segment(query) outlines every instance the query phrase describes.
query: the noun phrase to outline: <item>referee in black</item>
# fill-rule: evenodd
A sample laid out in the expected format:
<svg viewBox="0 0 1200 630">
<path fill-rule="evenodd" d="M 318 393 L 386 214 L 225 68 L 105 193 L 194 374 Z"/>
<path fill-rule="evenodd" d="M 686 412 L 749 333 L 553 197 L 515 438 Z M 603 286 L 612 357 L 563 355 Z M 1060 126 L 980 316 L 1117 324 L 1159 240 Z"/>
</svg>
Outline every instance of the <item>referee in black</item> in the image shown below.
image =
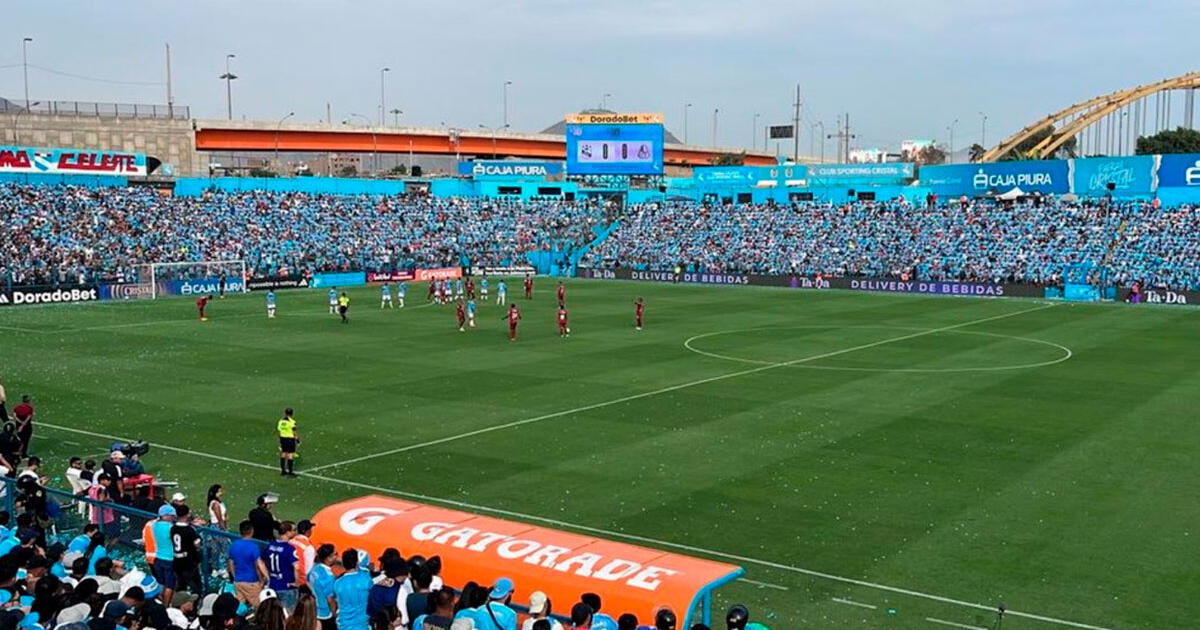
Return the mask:
<svg viewBox="0 0 1200 630">
<path fill-rule="evenodd" d="M 296 422 L 293 408 L 285 408 L 283 417 L 277 423 L 277 429 L 280 445 L 280 463 L 281 476 L 290 477 L 295 477 L 294 468 L 294 460 L 299 442 L 299 436 L 296 430 Z"/>
</svg>

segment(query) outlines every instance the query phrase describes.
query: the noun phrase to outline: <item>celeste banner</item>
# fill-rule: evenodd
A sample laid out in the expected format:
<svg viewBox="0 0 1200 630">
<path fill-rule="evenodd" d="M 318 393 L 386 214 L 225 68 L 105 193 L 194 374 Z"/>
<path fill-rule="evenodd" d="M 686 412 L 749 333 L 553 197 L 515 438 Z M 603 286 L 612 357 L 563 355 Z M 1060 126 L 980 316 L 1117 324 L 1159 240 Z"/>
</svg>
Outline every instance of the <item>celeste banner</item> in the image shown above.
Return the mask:
<svg viewBox="0 0 1200 630">
<path fill-rule="evenodd" d="M 809 175 L 814 185 L 846 184 L 869 185 L 896 185 L 903 184 L 914 177 L 914 164 L 910 162 L 900 162 L 898 163 L 877 163 L 815 164 L 808 167 Z"/>
<path fill-rule="evenodd" d="M 777 165 L 775 166 L 747 166 L 697 167 L 693 168 L 693 178 L 699 184 L 710 186 L 741 186 L 750 187 L 768 185 L 788 185 L 788 182 L 805 179 L 810 168 L 804 165 Z"/>
<path fill-rule="evenodd" d="M 1077 159 L 1073 161 L 1073 193 L 1082 196 L 1102 196 L 1109 193 L 1108 184 L 1113 184 L 1113 195 L 1148 195 L 1156 189 L 1156 155 Z"/>
<path fill-rule="evenodd" d="M 143 176 L 148 174 L 147 159 L 144 154 L 73 149 L 0 146 L 0 173 L 109 175 L 120 176 Z"/>
<path fill-rule="evenodd" d="M 920 184 L 931 188 L 940 195 L 965 196 L 978 196 L 993 193 L 1001 194 L 1018 188 L 1027 193 L 1062 194 L 1070 192 L 1071 180 L 1071 166 L 1068 160 L 1038 160 L 973 164 L 938 165 L 921 167 L 919 173 Z"/>
<path fill-rule="evenodd" d="M 458 162 L 458 171 L 460 175 L 470 176 L 474 179 L 499 179 L 518 180 L 531 178 L 536 179 L 542 179 L 549 176 L 562 174 L 563 163 L 554 162 L 507 161 L 503 160 L 487 161 L 480 160 Z"/>
</svg>

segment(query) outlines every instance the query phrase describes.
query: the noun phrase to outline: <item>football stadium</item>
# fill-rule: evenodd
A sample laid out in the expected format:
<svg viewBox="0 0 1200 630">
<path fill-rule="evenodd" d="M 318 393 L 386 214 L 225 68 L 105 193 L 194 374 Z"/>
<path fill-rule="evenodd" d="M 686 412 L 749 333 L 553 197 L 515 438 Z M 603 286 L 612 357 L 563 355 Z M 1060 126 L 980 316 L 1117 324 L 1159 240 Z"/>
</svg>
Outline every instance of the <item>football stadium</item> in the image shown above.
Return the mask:
<svg viewBox="0 0 1200 630">
<path fill-rule="evenodd" d="M 912 25 L 914 7 L 868 2 L 798 8 L 762 1 L 775 25 L 708 1 L 588 8 L 544 3 L 449 7 L 403 3 L 338 7 L 228 4 L 24 7 L 1 34 L 0 140 L 0 630 L 901 630 L 1141 630 L 1191 627 L 1200 616 L 1199 511 L 1187 488 L 1200 474 L 1200 444 L 1192 431 L 1200 373 L 1190 354 L 1200 319 L 1200 137 L 1193 114 L 1200 74 L 1165 61 L 1082 69 L 1094 31 L 1112 29 L 1117 45 L 1170 47 L 1194 10 L 1163 6 L 1153 38 L 1124 26 L 1142 14 L 1126 6 L 1079 21 L 1080 4 L 1051 1 L 1042 25 L 965 4 L 924 6 L 944 18 Z M 999 69 L 1043 60 L 1035 43 L 1050 34 L 1069 42 L 1025 89 L 993 76 L 955 83 L 956 54 L 971 54 Z M 909 50 L 916 31 L 941 42 L 905 61 L 906 78 L 862 60 Z M 810 51 L 765 42 L 819 19 L 847 33 L 814 33 Z M 614 43 L 633 74 L 572 48 L 551 60 L 550 46 Z M 980 19 L 1010 42 L 1004 51 L 960 46 Z M 435 73 L 421 60 L 460 27 L 467 45 L 443 55 Z M 380 43 L 390 27 L 411 35 L 412 56 Z M 883 98 L 901 80 L 914 111 Z M 68 41 L 94 40 L 92 58 L 69 53 Z M 711 50 L 682 58 L 677 43 Z M 908 23 L 904 38 L 877 35 Z"/>
</svg>

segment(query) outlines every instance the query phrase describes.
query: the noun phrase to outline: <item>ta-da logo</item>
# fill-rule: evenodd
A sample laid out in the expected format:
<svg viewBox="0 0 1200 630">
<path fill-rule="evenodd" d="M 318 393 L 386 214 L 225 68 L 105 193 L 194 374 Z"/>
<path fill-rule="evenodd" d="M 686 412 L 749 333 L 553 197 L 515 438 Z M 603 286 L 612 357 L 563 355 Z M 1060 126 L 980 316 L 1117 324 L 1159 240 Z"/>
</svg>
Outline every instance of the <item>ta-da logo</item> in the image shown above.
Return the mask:
<svg viewBox="0 0 1200 630">
<path fill-rule="evenodd" d="M 1185 185 L 1190 186 L 1200 186 L 1200 160 L 1197 160 L 1194 165 L 1185 170 Z"/>
</svg>

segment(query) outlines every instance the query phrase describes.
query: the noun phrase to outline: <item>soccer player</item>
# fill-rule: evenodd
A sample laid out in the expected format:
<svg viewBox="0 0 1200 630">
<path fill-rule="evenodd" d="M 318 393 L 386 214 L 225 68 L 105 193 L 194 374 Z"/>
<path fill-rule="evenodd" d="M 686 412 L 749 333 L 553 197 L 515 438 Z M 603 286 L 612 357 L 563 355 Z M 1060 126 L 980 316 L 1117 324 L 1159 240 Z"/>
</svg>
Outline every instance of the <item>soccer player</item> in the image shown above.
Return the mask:
<svg viewBox="0 0 1200 630">
<path fill-rule="evenodd" d="M 564 337 L 569 336 L 570 331 L 568 325 L 568 313 L 564 305 L 560 304 L 557 311 L 558 330 L 560 337 Z"/>
<path fill-rule="evenodd" d="M 465 330 L 466 312 L 465 305 L 461 297 L 456 303 L 456 316 L 458 324 L 458 328 L 460 332 L 466 331 Z"/>
<path fill-rule="evenodd" d="M 338 299 L 338 314 L 340 315 L 342 323 L 344 324 L 348 323 L 348 319 L 347 315 L 350 302 L 350 298 L 344 290 Z"/>
<path fill-rule="evenodd" d="M 437 284 L 437 280 L 430 280 L 428 285 L 428 289 L 427 302 L 433 302 L 435 298 Z"/>
<path fill-rule="evenodd" d="M 283 417 L 276 423 L 280 446 L 280 463 L 281 476 L 295 477 L 294 468 L 294 460 L 300 440 L 296 428 L 297 424 L 294 418 L 294 412 L 292 408 L 285 408 Z"/>
<path fill-rule="evenodd" d="M 524 290 L 526 299 L 533 299 L 533 279 L 530 274 L 526 274 L 524 280 Z"/>
<path fill-rule="evenodd" d="M 468 323 L 468 327 L 475 327 L 476 303 L 473 297 L 467 301 L 466 307 Z"/>
<path fill-rule="evenodd" d="M 381 287 L 381 309 L 385 308 L 394 308 L 392 301 L 391 286 L 386 282 L 384 282 Z"/>
<path fill-rule="evenodd" d="M 222 272 L 219 277 L 219 298 L 222 299 L 226 296 L 225 295 L 227 284 L 227 277 L 225 272 Z"/>
<path fill-rule="evenodd" d="M 338 304 L 338 293 L 335 287 L 331 287 L 328 293 L 328 297 L 329 309 L 330 314 L 337 314 Z"/>
<path fill-rule="evenodd" d="M 502 279 L 497 282 L 497 305 L 506 305 L 507 290 L 506 282 Z"/>
<path fill-rule="evenodd" d="M 459 297 L 464 297 L 464 282 L 462 278 L 457 278 L 454 283 L 455 289 L 455 295 Z"/>
<path fill-rule="evenodd" d="M 469 300 L 475 300 L 475 287 L 473 279 L 468 277 L 465 283 L 466 291 L 466 295 Z"/>
<path fill-rule="evenodd" d="M 565 287 L 562 281 L 560 281 L 557 286 L 556 293 L 558 305 L 561 308 L 565 306 L 565 296 L 566 292 Z"/>
<path fill-rule="evenodd" d="M 449 280 L 445 280 L 440 281 L 439 288 L 439 304 L 448 304 L 449 302 L 451 290 Z"/>
<path fill-rule="evenodd" d="M 196 305 L 198 309 L 200 321 L 204 322 L 208 321 L 205 311 L 208 304 L 213 298 L 211 294 L 202 297 L 196 301 Z"/>
<path fill-rule="evenodd" d="M 266 296 L 266 305 L 268 318 L 275 318 L 276 312 L 276 296 L 273 290 L 269 290 Z"/>
<path fill-rule="evenodd" d="M 485 302 L 488 300 L 489 292 L 489 279 L 485 274 L 480 281 L 480 295 L 481 299 Z"/>
<path fill-rule="evenodd" d="M 402 281 L 397 283 L 397 296 L 399 308 L 403 308 L 405 304 L 405 299 L 406 295 L 407 287 L 405 282 Z"/>
<path fill-rule="evenodd" d="M 638 297 L 635 302 L 635 322 L 636 330 L 642 330 L 644 318 L 644 302 L 642 297 Z"/>
<path fill-rule="evenodd" d="M 518 324 L 521 318 L 521 315 L 516 304 L 514 304 L 509 306 L 506 316 L 508 321 L 510 341 L 516 341 L 517 337 L 517 330 Z"/>
</svg>

